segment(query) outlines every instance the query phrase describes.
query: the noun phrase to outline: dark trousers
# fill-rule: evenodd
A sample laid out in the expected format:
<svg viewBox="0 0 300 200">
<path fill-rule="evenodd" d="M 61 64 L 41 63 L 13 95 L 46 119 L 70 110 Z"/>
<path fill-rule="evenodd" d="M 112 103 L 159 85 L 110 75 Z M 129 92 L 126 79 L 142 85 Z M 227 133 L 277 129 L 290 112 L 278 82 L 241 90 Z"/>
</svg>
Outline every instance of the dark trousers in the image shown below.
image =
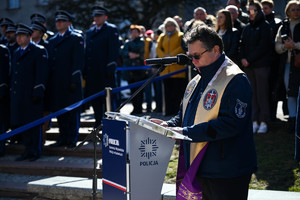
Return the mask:
<svg viewBox="0 0 300 200">
<path fill-rule="evenodd" d="M 101 124 L 102 117 L 103 119 L 104 105 L 104 101 L 103 97 L 98 97 L 100 98 L 97 98 L 91 102 L 91 104 L 93 108 L 95 120 L 95 126 L 94 124 L 95 129 L 97 127 Z"/>
<path fill-rule="evenodd" d="M 134 108 L 132 114 L 137 114 L 142 113 L 142 109 L 143 97 L 144 90 L 141 90 L 131 101 L 133 105 Z M 138 87 L 134 88 L 129 89 L 131 90 L 131 95 L 132 95 L 140 88 Z M 128 83 L 131 84 L 137 82 L 142 80 L 135 81 L 137 80 L 129 80 Z"/>
<path fill-rule="evenodd" d="M 296 121 L 296 125 L 295 142 L 295 158 L 299 163 L 300 161 L 300 88 L 299 86 L 299 90 L 297 102 L 297 110 Z"/>
<path fill-rule="evenodd" d="M 153 83 L 154 87 L 155 94 L 156 110 L 154 111 L 158 112 L 162 112 L 162 81 L 160 80 L 158 81 L 156 81 Z"/>
<path fill-rule="evenodd" d="M 251 174 L 247 174 L 239 177 L 233 178 L 205 178 L 199 177 L 198 180 L 202 188 L 203 196 L 203 200 L 247 200 L 249 184 L 251 179 Z"/>
<path fill-rule="evenodd" d="M 270 116 L 269 95 L 269 82 L 270 68 L 268 67 L 253 68 L 249 67 L 250 68 L 246 67 L 244 69 L 252 87 L 253 94 L 252 101 L 253 107 L 252 105 L 253 121 L 264 122 L 269 122 L 270 120 Z"/>
<path fill-rule="evenodd" d="M 57 117 L 58 125 L 59 125 L 60 139 L 63 143 L 65 143 L 69 145 L 74 144 L 76 144 L 77 140 L 78 140 L 80 120 L 80 108 L 76 108 L 78 109 L 75 109 Z"/>
<path fill-rule="evenodd" d="M 4 154 L 5 148 L 5 141 L 7 140 L 3 140 L 1 141 L 0 142 L 0 154 Z M 5 133 L 7 129 L 5 123 L 1 122 L 0 127 L 0 132 L 1 130 L 0 134 L 1 134 Z"/>
<path fill-rule="evenodd" d="M 24 154 L 32 155 L 37 156 L 41 156 L 42 150 L 42 127 L 40 124 L 39 126 L 32 128 L 22 133 L 21 132 L 22 142 L 25 146 L 25 150 Z"/>
<path fill-rule="evenodd" d="M 167 78 L 163 80 L 164 86 L 165 112 L 165 114 L 166 116 L 171 115 L 176 115 L 178 112 L 180 108 L 181 101 L 184 94 L 187 83 L 187 80 L 184 78 Z"/>
</svg>

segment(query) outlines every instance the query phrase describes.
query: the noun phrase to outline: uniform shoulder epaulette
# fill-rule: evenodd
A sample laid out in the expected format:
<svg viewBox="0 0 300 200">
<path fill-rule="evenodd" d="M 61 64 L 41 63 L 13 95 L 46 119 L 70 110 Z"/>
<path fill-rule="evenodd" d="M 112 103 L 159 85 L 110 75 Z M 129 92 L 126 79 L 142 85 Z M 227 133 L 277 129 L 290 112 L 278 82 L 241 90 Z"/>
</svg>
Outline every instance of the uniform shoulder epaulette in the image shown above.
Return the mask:
<svg viewBox="0 0 300 200">
<path fill-rule="evenodd" d="M 78 37 L 82 37 L 82 35 L 80 33 L 72 31 L 71 34 L 72 35 Z"/>
<path fill-rule="evenodd" d="M 1 44 L 0 43 L 0 47 L 3 48 L 8 49 L 5 45 Z"/>
<path fill-rule="evenodd" d="M 34 45 L 40 49 L 45 49 L 45 47 L 41 45 L 37 44 L 34 43 Z"/>
</svg>

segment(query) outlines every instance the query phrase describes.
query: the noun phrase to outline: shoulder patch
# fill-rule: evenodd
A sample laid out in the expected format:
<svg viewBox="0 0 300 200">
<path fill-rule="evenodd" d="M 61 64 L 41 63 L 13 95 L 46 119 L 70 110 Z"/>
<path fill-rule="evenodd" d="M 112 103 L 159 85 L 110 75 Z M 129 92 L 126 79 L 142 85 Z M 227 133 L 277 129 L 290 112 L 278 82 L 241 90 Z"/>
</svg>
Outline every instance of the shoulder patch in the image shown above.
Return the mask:
<svg viewBox="0 0 300 200">
<path fill-rule="evenodd" d="M 215 89 L 211 89 L 204 95 L 204 99 L 203 104 L 204 109 L 209 110 L 213 108 L 216 103 L 218 98 L 218 94 L 216 90 Z"/>
<path fill-rule="evenodd" d="M 247 105 L 248 104 L 241 101 L 238 99 L 236 100 L 235 111 L 235 115 L 239 118 L 241 119 L 245 117 L 247 113 L 246 111 Z"/>
</svg>

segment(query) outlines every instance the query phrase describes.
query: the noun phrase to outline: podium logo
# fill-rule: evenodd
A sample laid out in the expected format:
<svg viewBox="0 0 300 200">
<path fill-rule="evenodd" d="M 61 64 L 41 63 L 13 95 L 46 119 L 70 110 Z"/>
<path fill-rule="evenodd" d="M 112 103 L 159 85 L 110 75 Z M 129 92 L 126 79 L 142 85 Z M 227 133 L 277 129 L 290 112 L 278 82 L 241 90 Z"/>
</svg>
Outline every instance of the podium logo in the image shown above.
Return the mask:
<svg viewBox="0 0 300 200">
<path fill-rule="evenodd" d="M 104 134 L 103 139 L 103 143 L 106 148 L 109 144 L 108 143 L 109 138 L 107 134 Z"/>
<path fill-rule="evenodd" d="M 141 157 L 145 157 L 149 159 L 152 157 L 157 156 L 157 150 L 159 147 L 157 145 L 156 139 L 150 139 L 149 137 L 146 139 L 141 141 L 141 144 L 139 149 L 141 153 Z"/>
<path fill-rule="evenodd" d="M 109 144 L 117 146 L 121 145 L 119 143 L 119 140 L 114 139 L 110 138 L 109 137 L 106 133 L 103 137 L 103 143 L 105 147 L 109 146 Z"/>
</svg>

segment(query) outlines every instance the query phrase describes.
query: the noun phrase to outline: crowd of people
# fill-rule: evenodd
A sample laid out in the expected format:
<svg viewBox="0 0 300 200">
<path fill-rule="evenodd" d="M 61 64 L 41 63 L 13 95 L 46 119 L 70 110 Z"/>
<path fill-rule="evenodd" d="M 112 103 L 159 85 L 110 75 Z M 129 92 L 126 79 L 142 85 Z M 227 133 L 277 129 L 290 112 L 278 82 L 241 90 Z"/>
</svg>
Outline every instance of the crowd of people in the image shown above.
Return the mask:
<svg viewBox="0 0 300 200">
<path fill-rule="evenodd" d="M 239 0 L 228 0 L 226 7 L 218 11 L 215 16 L 207 13 L 204 7 L 197 7 L 194 11 L 193 19 L 183 22 L 181 16 L 167 17 L 162 24 L 158 27 L 147 30 L 144 26 L 133 24 L 129 26 L 129 36 L 127 40 L 120 39 L 119 31 L 115 25 L 108 22 L 107 17 L 109 10 L 96 4 L 92 9 L 93 24 L 90 29 L 85 32 L 75 29 L 72 24 L 75 19 L 73 15 L 66 11 L 60 10 L 55 13 L 56 29 L 56 34 L 46 29 L 46 19 L 43 15 L 35 13 L 30 16 L 31 25 L 15 24 L 11 19 L 3 17 L 0 22 L 2 33 L 0 49 L 0 105 L 1 133 L 17 128 L 46 115 L 66 107 L 84 98 L 101 91 L 106 87 L 116 87 L 120 82 L 120 74 L 115 71 L 117 66 L 131 67 L 144 65 L 144 60 L 150 58 L 160 58 L 174 56 L 180 53 L 189 54 L 187 46 L 183 39 L 190 30 L 198 26 L 207 26 L 215 30 L 222 39 L 224 46 L 223 52 L 245 72 L 251 84 L 253 95 L 252 101 L 253 107 L 252 113 L 253 133 L 266 133 L 270 122 L 276 120 L 277 101 L 284 101 L 283 111 L 289 115 L 290 132 L 295 132 L 297 98 L 300 79 L 298 77 L 299 69 L 293 65 L 295 55 L 300 49 L 299 34 L 300 10 L 299 1 L 293 0 L 287 3 L 285 10 L 286 17 L 281 19 L 275 17 L 273 0 L 254 1 L 248 7 L 248 13 L 244 12 Z M 156 106 L 154 111 L 161 112 L 168 116 L 177 114 L 188 81 L 186 73 L 180 73 L 153 83 Z M 52 147 L 63 146 L 72 148 L 76 145 L 80 120 L 80 109 L 75 109 L 58 117 L 60 138 Z M 22 141 L 27 149 L 17 160 L 29 159 L 33 161 L 41 157 L 43 142 L 43 133 L 47 129 L 47 125 L 41 125 L 22 133 L 20 137 L 9 138 L 11 143 Z M 152 90 L 151 85 L 144 89 L 143 93 L 139 93 L 132 101 L 134 109 L 131 114 L 140 114 L 144 111 L 142 105 L 144 98 L 147 104 L 146 112 L 152 112 Z M 147 79 L 153 74 L 156 69 L 130 70 L 121 73 L 121 78 L 131 83 Z M 94 111 L 95 121 L 95 127 L 100 126 L 105 108 L 104 97 L 99 97 L 90 103 Z M 161 75 L 171 73 L 186 67 L 182 65 L 173 64 L 167 66 Z M 4 155 L 5 141 L 0 141 L 0 155 Z M 115 94 L 114 105 L 118 104 L 119 100 Z M 135 92 L 137 88 L 131 88 L 131 94 Z M 194 70 L 193 77 L 199 73 Z M 207 49 L 200 56 L 211 50 Z"/>
</svg>

